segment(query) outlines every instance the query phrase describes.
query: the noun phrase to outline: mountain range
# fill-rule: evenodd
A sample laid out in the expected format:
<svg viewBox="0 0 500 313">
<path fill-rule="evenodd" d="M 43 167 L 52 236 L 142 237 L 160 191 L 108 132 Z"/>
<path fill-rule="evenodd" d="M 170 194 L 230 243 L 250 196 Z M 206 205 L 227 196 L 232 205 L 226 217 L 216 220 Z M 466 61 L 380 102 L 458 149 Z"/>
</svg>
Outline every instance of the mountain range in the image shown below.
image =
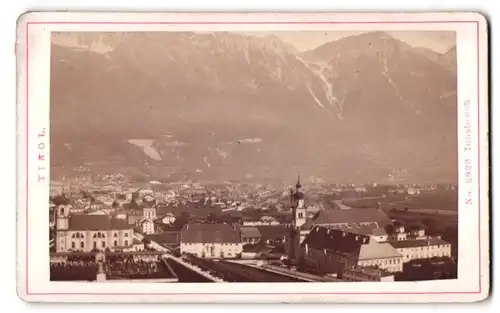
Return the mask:
<svg viewBox="0 0 500 313">
<path fill-rule="evenodd" d="M 121 172 L 138 179 L 221 179 L 293 180 L 297 173 L 340 182 L 390 181 L 421 182 L 457 181 L 457 108 L 456 48 L 441 54 L 425 48 L 413 47 L 383 32 L 374 32 L 343 38 L 305 52 L 299 52 L 276 36 L 256 37 L 232 33 L 149 32 L 145 33 L 80 33 L 76 35 L 54 34 L 51 55 L 51 160 L 53 179 L 65 175 L 77 175 L 75 168 L 84 167 L 95 173 Z"/>
</svg>

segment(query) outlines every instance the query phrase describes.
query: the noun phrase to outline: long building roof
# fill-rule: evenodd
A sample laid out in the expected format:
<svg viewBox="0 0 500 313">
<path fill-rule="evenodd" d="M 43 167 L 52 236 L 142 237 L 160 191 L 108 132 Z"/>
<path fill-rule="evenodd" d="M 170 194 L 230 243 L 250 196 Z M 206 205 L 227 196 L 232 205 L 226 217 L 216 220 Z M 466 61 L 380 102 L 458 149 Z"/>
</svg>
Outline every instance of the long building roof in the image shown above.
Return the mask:
<svg viewBox="0 0 500 313">
<path fill-rule="evenodd" d="M 189 224 L 185 226 L 181 232 L 181 243 L 240 243 L 241 239 L 240 232 L 234 229 L 231 225 L 227 224 L 203 224 Z"/>
<path fill-rule="evenodd" d="M 350 209 L 341 209 L 320 211 L 314 218 L 307 221 L 302 227 L 302 229 L 310 229 L 315 225 L 329 225 L 342 224 L 355 225 L 360 224 L 373 223 L 375 228 L 383 228 L 392 223 L 392 220 L 387 216 L 383 210 L 374 208 L 352 208 Z"/>
<path fill-rule="evenodd" d="M 393 247 L 387 243 L 380 243 L 372 239 L 368 236 L 351 233 L 343 231 L 320 226 L 315 226 L 304 240 L 303 244 L 315 249 L 329 251 L 333 253 L 342 255 L 352 259 L 361 260 L 366 260 L 392 258 L 401 257 L 401 254 Z"/>
<path fill-rule="evenodd" d="M 132 229 L 132 227 L 126 223 L 126 221 L 119 219 L 112 218 L 107 215 L 100 215 L 78 214 L 74 214 L 69 216 L 69 225 L 68 230 L 73 231 L 86 231 L 88 230 L 93 231 L 122 230 Z"/>
</svg>

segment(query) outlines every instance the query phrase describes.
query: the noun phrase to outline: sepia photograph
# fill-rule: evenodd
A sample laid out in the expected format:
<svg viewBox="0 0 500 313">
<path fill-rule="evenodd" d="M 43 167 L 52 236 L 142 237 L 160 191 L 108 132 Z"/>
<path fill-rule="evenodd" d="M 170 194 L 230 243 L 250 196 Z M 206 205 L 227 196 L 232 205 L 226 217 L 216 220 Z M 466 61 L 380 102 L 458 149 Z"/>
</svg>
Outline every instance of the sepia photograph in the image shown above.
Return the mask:
<svg viewBox="0 0 500 313">
<path fill-rule="evenodd" d="M 455 32 L 432 31 L 358 32 L 106 32 L 53 33 L 51 45 L 51 116 L 50 279 L 55 281 L 102 280 L 165 282 L 314 282 L 414 281 L 457 278 L 458 217 L 457 200 L 457 68 Z"/>
<path fill-rule="evenodd" d="M 18 242 L 18 293 L 35 301 L 115 302 L 119 301 L 270 302 L 424 302 L 475 301 L 489 295 L 487 96 L 486 35 L 485 22 L 479 14 L 407 14 L 404 21 L 396 14 L 246 14 L 178 14 L 36 13 L 20 21 L 18 36 L 26 55 L 19 55 L 19 140 L 19 179 Z"/>
</svg>

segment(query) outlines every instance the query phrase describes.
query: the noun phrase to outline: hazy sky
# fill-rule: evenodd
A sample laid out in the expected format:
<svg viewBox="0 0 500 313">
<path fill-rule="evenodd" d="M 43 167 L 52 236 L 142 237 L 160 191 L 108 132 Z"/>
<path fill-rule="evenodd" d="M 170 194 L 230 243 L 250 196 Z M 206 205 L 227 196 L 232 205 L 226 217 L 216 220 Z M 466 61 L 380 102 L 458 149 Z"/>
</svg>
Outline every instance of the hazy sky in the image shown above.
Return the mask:
<svg viewBox="0 0 500 313">
<path fill-rule="evenodd" d="M 336 31 L 335 32 L 313 31 L 302 32 L 300 31 L 294 31 L 268 32 L 237 32 L 240 34 L 263 37 L 273 35 L 279 38 L 283 41 L 292 45 L 300 52 L 316 48 L 328 42 L 334 41 L 349 36 L 361 34 L 364 32 L 358 32 Z M 456 33 L 450 31 L 446 32 L 440 31 L 395 31 L 387 33 L 396 38 L 403 41 L 412 46 L 417 47 L 425 47 L 441 53 L 443 53 L 447 51 L 456 44 Z M 80 33 L 64 33 L 64 35 L 59 34 L 52 37 L 53 42 L 62 45 L 66 45 L 73 46 L 83 44 L 78 42 L 78 37 Z M 107 51 L 106 42 L 93 42 L 91 49 Z"/>
<path fill-rule="evenodd" d="M 451 31 L 447 32 L 441 31 L 396 31 L 392 32 L 387 32 L 392 36 L 409 44 L 416 47 L 425 47 L 441 53 L 443 53 L 447 51 L 456 44 L 456 33 Z M 275 35 L 282 40 L 291 44 L 296 47 L 299 51 L 303 51 L 313 49 L 327 42 L 337 40 L 344 37 L 364 33 L 362 32 L 346 32 L 272 32 L 246 33 L 250 35 L 263 36 Z"/>
</svg>

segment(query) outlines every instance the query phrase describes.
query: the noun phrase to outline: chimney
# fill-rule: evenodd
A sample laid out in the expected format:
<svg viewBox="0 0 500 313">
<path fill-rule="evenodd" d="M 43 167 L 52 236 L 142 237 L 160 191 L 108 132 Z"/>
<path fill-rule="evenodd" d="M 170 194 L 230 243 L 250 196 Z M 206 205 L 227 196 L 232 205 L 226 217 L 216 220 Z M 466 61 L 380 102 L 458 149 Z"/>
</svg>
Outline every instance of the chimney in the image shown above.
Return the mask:
<svg viewBox="0 0 500 313">
<path fill-rule="evenodd" d="M 377 202 L 376 207 L 377 209 L 381 209 L 381 203 L 379 202 Z"/>
</svg>

